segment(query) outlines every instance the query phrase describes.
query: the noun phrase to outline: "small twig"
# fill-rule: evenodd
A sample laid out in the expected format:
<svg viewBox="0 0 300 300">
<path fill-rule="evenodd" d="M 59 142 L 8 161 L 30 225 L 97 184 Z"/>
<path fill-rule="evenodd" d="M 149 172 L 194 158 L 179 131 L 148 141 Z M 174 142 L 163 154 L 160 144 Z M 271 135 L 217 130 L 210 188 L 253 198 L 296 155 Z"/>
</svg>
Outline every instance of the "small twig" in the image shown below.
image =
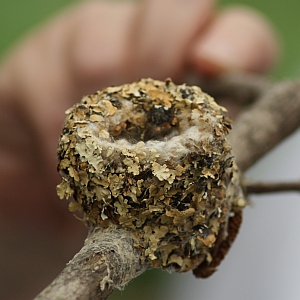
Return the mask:
<svg viewBox="0 0 300 300">
<path fill-rule="evenodd" d="M 290 182 L 258 182 L 246 180 L 243 183 L 243 187 L 246 194 L 261 194 L 265 193 L 284 192 L 291 192 L 293 191 L 300 192 L 300 181 Z"/>
</svg>

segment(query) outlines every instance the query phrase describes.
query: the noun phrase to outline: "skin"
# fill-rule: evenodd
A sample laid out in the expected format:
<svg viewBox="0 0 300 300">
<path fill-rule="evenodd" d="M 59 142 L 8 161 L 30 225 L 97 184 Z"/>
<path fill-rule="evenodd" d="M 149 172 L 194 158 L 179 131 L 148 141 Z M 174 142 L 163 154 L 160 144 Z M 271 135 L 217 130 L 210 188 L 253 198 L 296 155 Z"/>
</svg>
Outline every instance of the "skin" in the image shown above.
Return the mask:
<svg viewBox="0 0 300 300">
<path fill-rule="evenodd" d="M 67 9 L 27 35 L 3 60 L 0 69 L 0 190 L 1 196 L 0 227 L 3 231 L 13 224 L 18 228 L 17 233 L 30 234 L 31 230 L 38 228 L 45 238 L 51 240 L 54 234 L 61 243 L 59 250 L 69 253 L 73 245 L 71 241 L 67 247 L 63 242 L 66 236 L 81 241 L 85 232 L 83 226 L 67 212 L 66 203 L 57 199 L 55 187 L 60 181 L 56 171 L 56 147 L 64 119 L 64 111 L 83 96 L 105 86 L 122 84 L 145 77 L 151 77 L 162 80 L 169 77 L 179 84 L 189 70 L 196 71 L 199 75 L 212 76 L 231 70 L 242 70 L 254 72 L 265 72 L 274 64 L 278 56 L 278 40 L 272 27 L 265 18 L 257 12 L 245 7 L 229 7 L 222 11 L 217 11 L 215 1 L 209 0 L 163 0 L 147 0 L 140 2 L 121 2 L 83 1 Z"/>
</svg>

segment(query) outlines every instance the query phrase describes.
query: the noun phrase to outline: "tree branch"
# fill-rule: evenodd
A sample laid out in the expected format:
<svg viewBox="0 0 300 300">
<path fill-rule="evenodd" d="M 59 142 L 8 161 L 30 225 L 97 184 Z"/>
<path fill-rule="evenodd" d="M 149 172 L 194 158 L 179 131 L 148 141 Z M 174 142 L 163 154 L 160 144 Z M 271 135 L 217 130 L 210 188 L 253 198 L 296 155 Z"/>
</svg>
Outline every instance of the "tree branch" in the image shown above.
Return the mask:
<svg viewBox="0 0 300 300">
<path fill-rule="evenodd" d="M 226 73 L 216 78 L 199 78 L 199 75 L 191 73 L 187 75 L 186 82 L 190 85 L 195 85 L 200 86 L 202 90 L 215 98 L 216 102 L 228 109 L 230 118 L 235 119 L 242 109 L 253 103 L 274 85 L 274 82 L 273 82 L 264 76 L 251 73 L 231 72 L 233 73 Z"/>
<path fill-rule="evenodd" d="M 267 91 L 254 103 L 252 107 L 241 113 L 234 122 L 232 131 L 230 135 L 230 139 L 232 146 L 239 168 L 244 171 L 254 164 L 260 158 L 276 145 L 299 127 L 300 123 L 300 81 L 285 82 L 274 85 L 271 89 Z"/>
<path fill-rule="evenodd" d="M 107 298 L 116 288 L 121 289 L 131 280 L 145 271 L 147 266 L 140 261 L 140 254 L 134 246 L 134 238 L 132 232 L 122 229 L 117 229 L 114 225 L 105 229 L 94 228 L 88 236 L 83 247 L 67 265 L 60 275 L 43 291 L 35 298 L 36 300 L 55 299 L 96 299 L 103 300 Z"/>
<path fill-rule="evenodd" d="M 248 105 L 252 103 L 273 85 L 274 83 L 268 79 L 264 76 L 256 74 L 248 73 L 235 72 L 231 73 L 226 73 L 216 78 L 210 79 L 196 77 L 187 80 L 192 80 L 194 84 L 198 85 L 207 93 L 213 96 L 218 102 L 221 100 L 226 98 L 231 99 L 232 102 L 240 104 L 244 106 Z"/>
<path fill-rule="evenodd" d="M 240 114 L 235 121 L 230 138 L 239 167 L 243 172 L 252 165 L 268 151 L 298 127 L 300 123 L 300 81 L 286 82 L 272 85 L 269 81 L 257 76 L 249 75 L 242 76 L 230 75 L 227 77 L 219 78 L 211 85 L 204 85 L 203 91 L 212 90 L 213 95 L 220 98 L 240 99 L 241 107 L 249 106 L 250 102 L 252 106 Z M 80 251 L 68 264 L 65 269 L 36 299 L 106 299 L 115 288 L 122 288 L 132 279 L 142 273 L 148 267 L 140 261 L 140 254 L 134 244 L 134 237 L 132 232 L 115 228 L 97 229 L 93 230 L 87 239 L 84 246 Z M 299 191 L 299 183 L 279 184 L 260 184 L 246 182 L 246 193 L 255 193 L 294 190 Z"/>
<path fill-rule="evenodd" d="M 265 193 L 284 192 L 289 192 L 293 191 L 300 192 L 300 181 L 290 182 L 257 182 L 246 180 L 243 183 L 243 188 L 246 194 L 261 194 Z"/>
</svg>

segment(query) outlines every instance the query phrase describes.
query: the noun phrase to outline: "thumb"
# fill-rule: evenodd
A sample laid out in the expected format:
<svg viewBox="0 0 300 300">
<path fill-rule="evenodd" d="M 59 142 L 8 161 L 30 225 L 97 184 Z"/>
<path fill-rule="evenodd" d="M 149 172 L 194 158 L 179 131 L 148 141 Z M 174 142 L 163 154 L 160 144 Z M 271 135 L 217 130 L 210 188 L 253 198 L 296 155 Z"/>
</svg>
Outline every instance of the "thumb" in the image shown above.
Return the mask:
<svg viewBox="0 0 300 300">
<path fill-rule="evenodd" d="M 193 67 L 202 73 L 211 75 L 215 75 L 223 71 L 234 70 L 241 70 L 253 72 L 264 72 L 274 65 L 278 56 L 279 50 L 279 46 L 278 39 L 272 26 L 266 19 L 266 18 L 256 11 L 245 7 L 240 6 L 238 7 L 232 7 L 228 8 L 219 14 L 207 28 L 205 33 L 201 36 L 198 36 L 193 45 L 188 59 L 191 61 Z"/>
</svg>

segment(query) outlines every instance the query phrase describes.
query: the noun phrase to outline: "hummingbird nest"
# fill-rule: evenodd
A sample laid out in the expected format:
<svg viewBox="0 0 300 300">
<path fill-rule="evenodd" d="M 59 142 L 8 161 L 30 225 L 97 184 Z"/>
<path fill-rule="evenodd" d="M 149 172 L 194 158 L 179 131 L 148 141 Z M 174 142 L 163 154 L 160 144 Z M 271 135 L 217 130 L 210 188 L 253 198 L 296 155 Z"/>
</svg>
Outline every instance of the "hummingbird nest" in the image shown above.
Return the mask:
<svg viewBox="0 0 300 300">
<path fill-rule="evenodd" d="M 212 97 L 204 93 L 197 86 L 175 85 L 170 79 L 164 82 L 150 79 L 144 79 L 130 84 L 106 88 L 84 98 L 66 112 L 67 116 L 58 147 L 59 164 L 58 168 L 63 181 L 56 187 L 60 198 L 75 198 L 68 203 L 70 212 L 80 211 L 84 222 L 90 226 L 106 228 L 112 226 L 131 231 L 142 254 L 141 260 L 148 263 L 153 267 L 185 272 L 193 269 L 197 277 L 206 277 L 215 270 L 214 260 L 222 259 L 232 242 L 232 226 L 234 217 L 240 214 L 246 203 L 239 182 L 239 173 L 235 164 L 228 138 L 228 134 L 231 127 L 229 119 L 224 116 L 226 110 L 215 103 Z M 233 231 L 237 232 L 239 223 Z"/>
</svg>

